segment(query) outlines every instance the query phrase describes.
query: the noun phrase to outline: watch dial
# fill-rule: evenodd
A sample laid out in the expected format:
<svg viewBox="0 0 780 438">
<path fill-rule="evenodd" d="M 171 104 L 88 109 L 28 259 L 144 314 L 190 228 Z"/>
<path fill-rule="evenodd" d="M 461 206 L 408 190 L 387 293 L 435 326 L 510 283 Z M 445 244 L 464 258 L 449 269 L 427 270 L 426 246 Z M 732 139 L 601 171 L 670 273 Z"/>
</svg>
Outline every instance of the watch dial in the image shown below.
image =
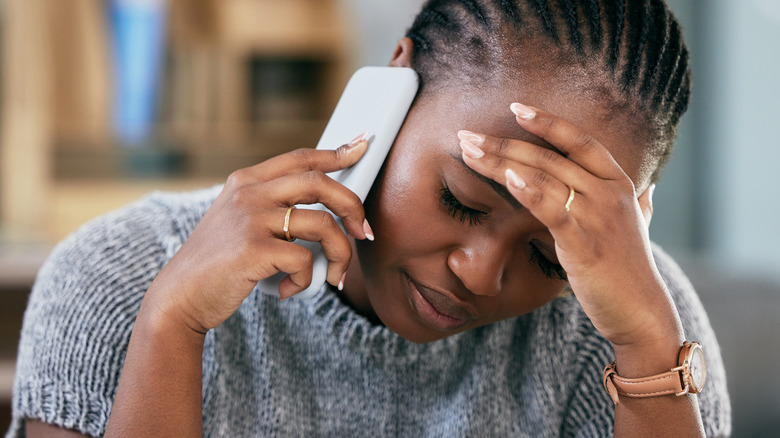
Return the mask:
<svg viewBox="0 0 780 438">
<path fill-rule="evenodd" d="M 690 368 L 690 372 L 693 388 L 692 388 L 695 392 L 699 392 L 702 388 L 706 377 L 706 366 L 701 348 L 694 348 L 691 357 Z"/>
</svg>

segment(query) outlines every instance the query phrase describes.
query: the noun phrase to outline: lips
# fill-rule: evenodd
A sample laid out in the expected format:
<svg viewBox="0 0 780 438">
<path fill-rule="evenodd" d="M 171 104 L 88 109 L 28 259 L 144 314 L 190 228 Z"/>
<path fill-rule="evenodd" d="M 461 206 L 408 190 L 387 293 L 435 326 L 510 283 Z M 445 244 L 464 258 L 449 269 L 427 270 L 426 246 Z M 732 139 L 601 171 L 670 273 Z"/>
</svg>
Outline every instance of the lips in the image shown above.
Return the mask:
<svg viewBox="0 0 780 438">
<path fill-rule="evenodd" d="M 476 319 L 477 313 L 466 305 L 458 302 L 444 293 L 432 289 L 416 282 L 407 275 L 406 276 L 411 294 L 410 301 L 411 305 L 424 322 L 428 325 L 438 329 L 447 331 L 456 329 L 461 327 L 470 321 Z"/>
</svg>

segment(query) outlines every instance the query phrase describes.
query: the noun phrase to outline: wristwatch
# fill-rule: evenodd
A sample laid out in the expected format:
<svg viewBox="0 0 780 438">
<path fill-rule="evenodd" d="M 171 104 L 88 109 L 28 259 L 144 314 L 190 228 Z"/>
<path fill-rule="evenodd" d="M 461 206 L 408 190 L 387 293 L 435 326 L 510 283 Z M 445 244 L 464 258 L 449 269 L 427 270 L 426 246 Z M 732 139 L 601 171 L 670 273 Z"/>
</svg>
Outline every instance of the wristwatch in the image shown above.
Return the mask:
<svg viewBox="0 0 780 438">
<path fill-rule="evenodd" d="M 604 387 L 616 405 L 620 403 L 618 395 L 630 397 L 649 397 L 673 394 L 680 396 L 688 394 L 698 394 L 702 389 L 706 379 L 706 363 L 701 344 L 697 342 L 690 342 L 686 341 L 681 348 L 678 359 L 678 366 L 667 372 L 652 376 L 641 378 L 622 378 L 617 373 L 615 361 L 605 367 L 603 378 Z"/>
</svg>

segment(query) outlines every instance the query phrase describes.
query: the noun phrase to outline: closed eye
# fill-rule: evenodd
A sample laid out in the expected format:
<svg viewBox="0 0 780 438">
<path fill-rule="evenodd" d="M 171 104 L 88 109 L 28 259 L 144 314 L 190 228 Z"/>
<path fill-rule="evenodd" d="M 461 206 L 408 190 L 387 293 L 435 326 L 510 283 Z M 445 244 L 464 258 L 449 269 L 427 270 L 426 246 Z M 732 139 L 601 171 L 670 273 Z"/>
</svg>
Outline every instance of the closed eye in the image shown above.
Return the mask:
<svg viewBox="0 0 780 438">
<path fill-rule="evenodd" d="M 529 244 L 530 248 L 530 263 L 537 265 L 542 272 L 547 278 L 565 281 L 567 281 L 567 274 L 562 266 L 549 260 L 542 252 L 533 239 Z"/>
<path fill-rule="evenodd" d="M 462 223 L 468 223 L 470 226 L 481 225 L 489 213 L 471 208 L 464 205 L 460 202 L 446 185 L 440 190 L 440 202 L 446 209 L 451 216 Z"/>
</svg>

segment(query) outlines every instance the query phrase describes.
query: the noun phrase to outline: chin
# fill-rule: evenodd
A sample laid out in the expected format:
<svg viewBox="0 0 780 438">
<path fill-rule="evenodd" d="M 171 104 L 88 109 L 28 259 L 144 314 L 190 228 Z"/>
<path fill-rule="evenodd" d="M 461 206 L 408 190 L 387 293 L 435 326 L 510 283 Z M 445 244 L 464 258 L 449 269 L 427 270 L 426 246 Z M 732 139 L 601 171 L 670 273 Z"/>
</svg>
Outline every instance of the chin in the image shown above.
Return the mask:
<svg viewBox="0 0 780 438">
<path fill-rule="evenodd" d="M 400 311 L 384 313 L 380 311 L 376 313 L 380 321 L 390 330 L 408 341 L 419 344 L 431 343 L 468 330 L 474 327 L 465 326 L 456 330 L 448 331 L 441 331 L 424 326 L 409 315 L 405 315 Z"/>
</svg>

